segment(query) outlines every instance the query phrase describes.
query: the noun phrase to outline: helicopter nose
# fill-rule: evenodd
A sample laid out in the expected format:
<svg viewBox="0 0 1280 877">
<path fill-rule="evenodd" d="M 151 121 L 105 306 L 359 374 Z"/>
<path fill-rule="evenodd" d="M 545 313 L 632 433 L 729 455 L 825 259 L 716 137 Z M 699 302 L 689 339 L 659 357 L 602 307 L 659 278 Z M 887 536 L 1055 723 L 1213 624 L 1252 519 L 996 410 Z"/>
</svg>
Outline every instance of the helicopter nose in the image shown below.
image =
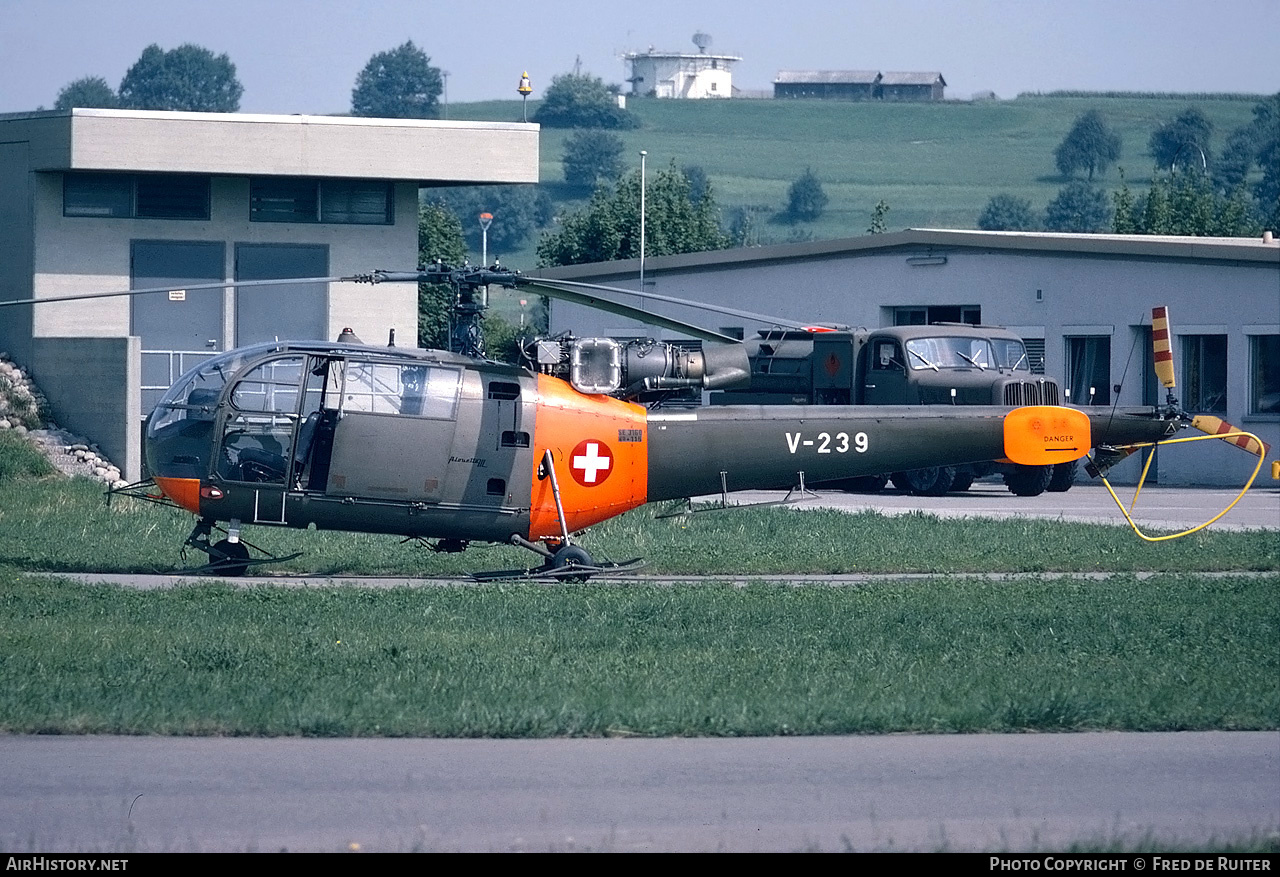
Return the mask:
<svg viewBox="0 0 1280 877">
<path fill-rule="evenodd" d="M 200 507 L 201 484 L 198 479 L 155 476 L 153 479 L 162 492 L 177 505 L 197 515 L 200 513 Z"/>
</svg>

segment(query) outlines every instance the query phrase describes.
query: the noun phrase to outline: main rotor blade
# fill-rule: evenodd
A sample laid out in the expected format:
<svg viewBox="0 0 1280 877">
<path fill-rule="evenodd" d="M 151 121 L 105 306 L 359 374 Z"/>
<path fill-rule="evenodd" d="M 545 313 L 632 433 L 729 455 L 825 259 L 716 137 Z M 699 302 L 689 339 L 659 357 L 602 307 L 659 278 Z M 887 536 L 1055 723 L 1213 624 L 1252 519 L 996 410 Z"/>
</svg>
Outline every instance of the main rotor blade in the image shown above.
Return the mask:
<svg viewBox="0 0 1280 877">
<path fill-rule="evenodd" d="M 22 305 L 72 301 L 101 298 L 153 294 L 183 290 L 187 291 L 217 289 L 233 287 L 245 287 L 336 282 L 353 279 L 341 277 L 316 277 L 312 278 L 299 278 L 244 281 L 221 281 L 207 283 L 90 293 L 86 293 L 8 301 L 0 301 L 0 307 Z"/>
<path fill-rule="evenodd" d="M 716 343 L 741 344 L 740 340 L 724 334 L 605 298 L 549 284 L 562 281 L 529 280 L 528 285 L 543 292 L 551 297 L 610 313 L 650 325 L 689 335 L 695 338 Z"/>
<path fill-rule="evenodd" d="M 582 282 L 553 279 L 528 278 L 528 283 L 540 285 L 551 283 L 566 287 L 598 290 L 604 292 L 629 295 L 645 299 L 743 318 L 775 326 L 796 329 L 805 329 L 806 324 L 771 315 L 761 314 L 735 308 L 688 300 L 649 292 Z"/>
</svg>

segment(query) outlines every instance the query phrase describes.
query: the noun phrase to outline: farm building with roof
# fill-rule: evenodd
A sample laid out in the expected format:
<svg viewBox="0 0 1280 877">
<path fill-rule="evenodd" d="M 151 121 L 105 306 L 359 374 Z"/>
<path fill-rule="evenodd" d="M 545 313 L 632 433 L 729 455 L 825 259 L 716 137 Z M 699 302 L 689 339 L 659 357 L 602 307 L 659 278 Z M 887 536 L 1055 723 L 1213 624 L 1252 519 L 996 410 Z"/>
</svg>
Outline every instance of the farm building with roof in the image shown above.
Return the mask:
<svg viewBox="0 0 1280 877">
<path fill-rule="evenodd" d="M 940 72 L 889 72 L 854 70 L 821 71 L 779 71 L 774 82 L 774 98 L 799 98 L 904 101 L 939 101 L 944 98 L 945 80 Z"/>
</svg>

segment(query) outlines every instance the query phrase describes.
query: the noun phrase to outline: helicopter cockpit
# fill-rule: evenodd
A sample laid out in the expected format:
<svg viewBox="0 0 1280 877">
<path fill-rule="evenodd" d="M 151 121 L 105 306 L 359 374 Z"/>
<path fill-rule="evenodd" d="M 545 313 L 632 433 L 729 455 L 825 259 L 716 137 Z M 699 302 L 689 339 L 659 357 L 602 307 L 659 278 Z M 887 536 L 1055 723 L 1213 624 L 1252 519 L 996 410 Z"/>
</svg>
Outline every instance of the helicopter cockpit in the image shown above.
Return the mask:
<svg viewBox="0 0 1280 877">
<path fill-rule="evenodd" d="M 161 399 L 146 424 L 148 468 L 152 477 L 189 478 L 279 486 L 289 490 L 327 491 L 339 419 L 349 416 L 353 425 L 370 416 L 408 417 L 441 424 L 432 431 L 447 452 L 460 393 L 461 371 L 454 366 L 395 351 L 354 346 L 271 342 L 212 357 L 179 379 Z M 361 455 L 367 456 L 370 448 L 354 427 L 351 441 L 344 443 L 337 457 L 358 479 Z M 393 444 L 400 431 L 385 423 L 376 430 Z M 342 493 L 349 487 L 342 478 L 334 490 Z"/>
</svg>

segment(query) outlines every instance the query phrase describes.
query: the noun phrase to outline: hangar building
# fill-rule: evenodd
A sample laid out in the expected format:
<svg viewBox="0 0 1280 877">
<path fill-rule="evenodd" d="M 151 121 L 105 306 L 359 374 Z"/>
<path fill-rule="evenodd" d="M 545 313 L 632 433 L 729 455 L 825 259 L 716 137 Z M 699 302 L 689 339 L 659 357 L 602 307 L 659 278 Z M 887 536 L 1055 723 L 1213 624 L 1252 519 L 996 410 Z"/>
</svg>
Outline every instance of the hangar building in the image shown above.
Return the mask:
<svg viewBox="0 0 1280 877">
<path fill-rule="evenodd" d="M 424 186 L 538 182 L 538 128 L 537 124 L 87 109 L 0 115 L 0 302 L 167 286 L 190 287 L 171 292 L 0 308 L 0 348 L 31 372 L 50 400 L 57 423 L 94 438 L 130 481 L 139 478 L 142 460 L 139 423 L 174 378 L 212 353 L 271 338 L 333 338 L 346 326 L 371 343 L 381 342 L 394 327 L 398 344 L 416 345 L 418 296 L 413 286 L 320 282 L 239 289 L 216 286 L 221 281 L 348 276 L 378 268 L 411 269 L 418 261 L 418 189 Z"/>
<path fill-rule="evenodd" d="M 873 327 L 953 321 L 1004 325 L 1023 336 L 1038 368 L 1057 379 L 1076 403 L 1138 405 L 1164 401 L 1151 369 L 1151 307 L 1169 306 L 1180 400 L 1191 412 L 1212 414 L 1259 435 L 1272 446 L 1271 460 L 1280 452 L 1280 243 L 1268 236 L 1255 239 L 1137 236 L 912 229 L 845 239 L 649 258 L 641 271 L 637 260 L 542 269 L 542 276 L 638 289 L 641 275 L 647 291 L 815 324 Z M 1163 449 L 1154 466 L 1159 484 L 1241 485 L 1257 460 L 1219 441 Z M 552 303 L 551 332 L 571 329 L 577 335 L 645 336 L 655 334 L 639 324 L 563 302 Z M 664 304 L 667 316 L 748 338 L 768 324 Z M 1137 456 L 1114 471 L 1121 480 L 1136 480 L 1140 470 Z"/>
</svg>

